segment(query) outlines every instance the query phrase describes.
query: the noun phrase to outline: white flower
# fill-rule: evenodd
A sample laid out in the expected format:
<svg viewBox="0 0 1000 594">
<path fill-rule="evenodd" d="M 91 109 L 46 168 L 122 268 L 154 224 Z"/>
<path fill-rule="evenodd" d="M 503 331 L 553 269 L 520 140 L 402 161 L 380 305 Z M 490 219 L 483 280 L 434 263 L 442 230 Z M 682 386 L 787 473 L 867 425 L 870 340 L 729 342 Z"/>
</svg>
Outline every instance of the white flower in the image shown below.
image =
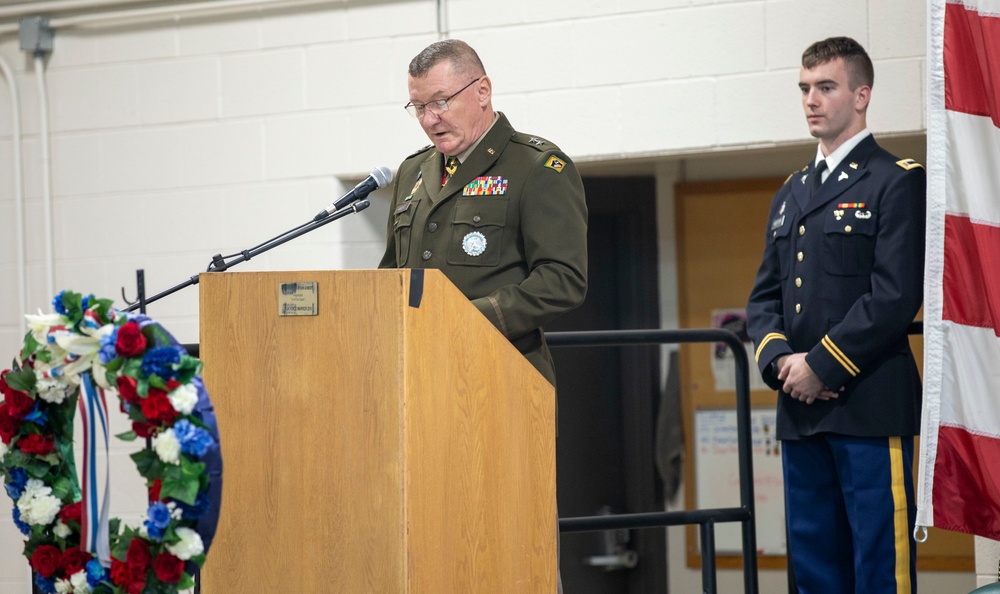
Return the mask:
<svg viewBox="0 0 1000 594">
<path fill-rule="evenodd" d="M 43 481 L 36 479 L 29 479 L 26 483 L 24 490 L 22 494 L 21 500 L 30 499 L 39 494 L 43 495 L 47 495 L 51 493 L 51 487 L 46 486 Z"/>
<path fill-rule="evenodd" d="M 73 588 L 74 594 L 89 594 L 92 592 L 87 580 L 86 571 L 82 570 L 70 576 L 70 582 Z"/>
<path fill-rule="evenodd" d="M 172 428 L 160 433 L 153 438 L 152 443 L 154 449 L 161 461 L 170 464 L 179 464 L 179 458 L 181 446 Z"/>
<path fill-rule="evenodd" d="M 36 374 L 37 378 L 36 385 L 39 397 L 48 402 L 56 404 L 61 404 L 69 394 L 70 390 L 68 385 L 64 382 L 57 378 L 43 377 L 40 371 L 36 370 Z"/>
<path fill-rule="evenodd" d="M 66 539 L 72 532 L 70 528 L 61 520 L 58 520 L 53 528 L 53 532 L 55 536 L 62 539 Z"/>
<path fill-rule="evenodd" d="M 23 521 L 30 525 L 47 525 L 53 522 L 61 508 L 61 503 L 59 499 L 51 495 L 51 489 L 38 479 L 29 479 L 21 496 L 18 500 L 17 505 Z"/>
<path fill-rule="evenodd" d="M 73 591 L 73 587 L 69 580 L 58 578 L 55 583 L 55 591 L 59 594 L 71 594 Z"/>
<path fill-rule="evenodd" d="M 197 388 L 191 384 L 186 384 L 177 388 L 167 395 L 173 407 L 178 413 L 185 414 L 191 414 L 198 400 L 198 395 Z"/>
<path fill-rule="evenodd" d="M 200 535 L 194 530 L 187 527 L 177 527 L 176 534 L 181 540 L 174 545 L 166 544 L 167 550 L 178 558 L 185 561 L 204 553 L 204 546 Z"/>
</svg>

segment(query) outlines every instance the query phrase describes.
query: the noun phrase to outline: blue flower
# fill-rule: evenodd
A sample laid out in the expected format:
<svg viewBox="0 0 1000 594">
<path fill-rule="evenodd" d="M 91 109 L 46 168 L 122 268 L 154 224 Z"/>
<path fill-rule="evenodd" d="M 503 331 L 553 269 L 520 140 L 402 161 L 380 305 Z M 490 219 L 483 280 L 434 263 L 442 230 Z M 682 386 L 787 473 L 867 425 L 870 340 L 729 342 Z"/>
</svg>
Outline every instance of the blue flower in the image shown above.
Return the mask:
<svg viewBox="0 0 1000 594">
<path fill-rule="evenodd" d="M 107 580 L 109 576 L 107 571 L 101 564 L 99 560 L 95 558 L 88 562 L 86 566 L 87 581 L 92 590 L 102 581 Z"/>
<path fill-rule="evenodd" d="M 117 340 L 119 326 L 116 326 L 113 331 L 109 334 L 100 337 L 100 341 L 99 360 L 105 365 L 118 356 L 117 355 L 115 348 Z"/>
<path fill-rule="evenodd" d="M 13 507 L 13 513 L 12 511 L 13 520 L 17 528 L 26 536 L 30 536 L 32 532 L 31 527 L 21 519 L 21 515 L 20 510 L 16 504 Z"/>
<path fill-rule="evenodd" d="M 34 578 L 34 582 L 37 589 L 45 594 L 52 594 L 56 592 L 54 579 L 42 577 L 41 575 L 36 573 Z"/>
<path fill-rule="evenodd" d="M 40 410 L 40 404 L 36 399 L 36 403 L 30 413 L 23 420 L 32 422 L 40 426 L 45 425 L 48 421 L 48 417 L 44 412 Z"/>
<path fill-rule="evenodd" d="M 181 451 L 186 454 L 198 458 L 202 457 L 215 442 L 211 435 L 206 431 L 193 425 L 186 419 L 182 419 L 174 425 L 174 433 L 181 446 Z"/>
<path fill-rule="evenodd" d="M 8 480 L 5 484 L 6 491 L 13 500 L 18 500 L 21 496 L 28 480 L 28 475 L 26 469 L 19 467 L 15 467 L 10 472 L 8 476 Z M 15 504 L 15 510 L 17 509 Z"/>
<path fill-rule="evenodd" d="M 182 519 L 190 521 L 194 521 L 198 519 L 208 510 L 210 503 L 209 497 L 207 491 L 200 491 L 193 505 L 188 505 L 180 501 L 175 501 L 176 507 L 182 511 Z"/>
<path fill-rule="evenodd" d="M 180 351 L 175 347 L 172 346 L 168 347 L 158 347 L 149 349 L 143 358 L 141 366 L 142 371 L 148 378 L 155 374 L 164 379 L 171 379 L 177 377 L 177 371 L 172 367 L 180 363 Z"/>
<path fill-rule="evenodd" d="M 67 315 L 68 311 L 65 307 L 63 303 L 63 296 L 66 291 L 62 291 L 53 298 L 52 304 L 56 312 L 62 315 Z"/>
<path fill-rule="evenodd" d="M 163 502 L 155 502 L 149 506 L 147 514 L 148 518 L 144 523 L 150 538 L 158 542 L 162 541 L 165 531 L 170 524 L 172 518 L 170 509 Z"/>
<path fill-rule="evenodd" d="M 89 305 L 90 300 L 93 296 L 94 295 L 89 295 L 82 298 L 82 308 L 83 310 L 87 310 Z"/>
</svg>

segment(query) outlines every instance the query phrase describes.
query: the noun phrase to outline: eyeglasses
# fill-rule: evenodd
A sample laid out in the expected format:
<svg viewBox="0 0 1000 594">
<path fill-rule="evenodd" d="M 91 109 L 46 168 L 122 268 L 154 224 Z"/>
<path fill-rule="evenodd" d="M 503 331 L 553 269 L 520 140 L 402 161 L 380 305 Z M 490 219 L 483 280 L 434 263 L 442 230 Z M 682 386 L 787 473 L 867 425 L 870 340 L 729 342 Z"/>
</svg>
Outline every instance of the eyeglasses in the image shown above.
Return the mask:
<svg viewBox="0 0 1000 594">
<path fill-rule="evenodd" d="M 437 100 L 422 104 L 407 103 L 404 107 L 409 114 L 416 118 L 422 118 L 427 110 L 436 115 L 439 115 L 444 112 L 448 111 L 450 102 L 457 96 L 472 85 L 484 77 L 481 76 L 474 79 L 452 95 L 444 99 Z"/>
</svg>

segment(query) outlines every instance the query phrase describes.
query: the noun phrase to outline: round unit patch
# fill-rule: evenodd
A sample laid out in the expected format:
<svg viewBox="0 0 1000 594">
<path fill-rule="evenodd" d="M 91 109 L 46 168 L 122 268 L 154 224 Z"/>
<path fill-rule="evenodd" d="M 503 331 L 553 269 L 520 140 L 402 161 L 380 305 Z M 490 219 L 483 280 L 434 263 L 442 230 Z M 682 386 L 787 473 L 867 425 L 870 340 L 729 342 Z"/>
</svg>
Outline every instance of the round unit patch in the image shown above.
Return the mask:
<svg viewBox="0 0 1000 594">
<path fill-rule="evenodd" d="M 482 255 L 484 253 L 487 246 L 487 242 L 486 237 L 479 231 L 469 233 L 462 239 L 462 248 L 467 255 L 475 257 Z"/>
</svg>

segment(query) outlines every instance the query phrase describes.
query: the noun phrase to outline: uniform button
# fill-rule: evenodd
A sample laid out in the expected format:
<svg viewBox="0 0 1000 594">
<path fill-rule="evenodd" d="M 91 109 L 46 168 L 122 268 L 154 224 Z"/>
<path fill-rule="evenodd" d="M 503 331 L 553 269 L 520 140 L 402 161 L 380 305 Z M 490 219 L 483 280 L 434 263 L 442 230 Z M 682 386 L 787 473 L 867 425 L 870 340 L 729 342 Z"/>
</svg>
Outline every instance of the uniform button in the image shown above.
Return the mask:
<svg viewBox="0 0 1000 594">
<path fill-rule="evenodd" d="M 800 313 L 801 311 L 801 304 L 796 304 L 795 309 L 796 309 L 796 313 Z"/>
<path fill-rule="evenodd" d="M 478 223 L 481 221 L 481 217 L 479 215 L 475 215 L 472 220 L 473 220 L 474 223 Z"/>
<path fill-rule="evenodd" d="M 797 287 L 801 287 L 802 285 L 802 279 L 800 278 L 796 278 L 795 283 Z"/>
<path fill-rule="evenodd" d="M 774 237 L 776 237 L 777 233 L 775 230 L 772 235 Z"/>
<path fill-rule="evenodd" d="M 806 231 L 804 224 L 799 227 L 799 233 L 800 235 L 804 235 Z"/>
<path fill-rule="evenodd" d="M 799 251 L 797 255 L 797 260 L 800 262 L 802 262 L 804 258 L 804 256 L 803 252 Z"/>
<path fill-rule="evenodd" d="M 431 251 L 428 250 L 423 252 L 422 257 L 425 261 L 430 259 L 433 255 Z"/>
<path fill-rule="evenodd" d="M 435 222 L 430 222 L 428 226 L 428 230 L 431 232 L 435 232 L 438 228 L 438 224 Z"/>
<path fill-rule="evenodd" d="M 846 232 L 850 233 L 852 230 L 852 226 L 848 225 L 845 228 L 845 232 Z"/>
</svg>

